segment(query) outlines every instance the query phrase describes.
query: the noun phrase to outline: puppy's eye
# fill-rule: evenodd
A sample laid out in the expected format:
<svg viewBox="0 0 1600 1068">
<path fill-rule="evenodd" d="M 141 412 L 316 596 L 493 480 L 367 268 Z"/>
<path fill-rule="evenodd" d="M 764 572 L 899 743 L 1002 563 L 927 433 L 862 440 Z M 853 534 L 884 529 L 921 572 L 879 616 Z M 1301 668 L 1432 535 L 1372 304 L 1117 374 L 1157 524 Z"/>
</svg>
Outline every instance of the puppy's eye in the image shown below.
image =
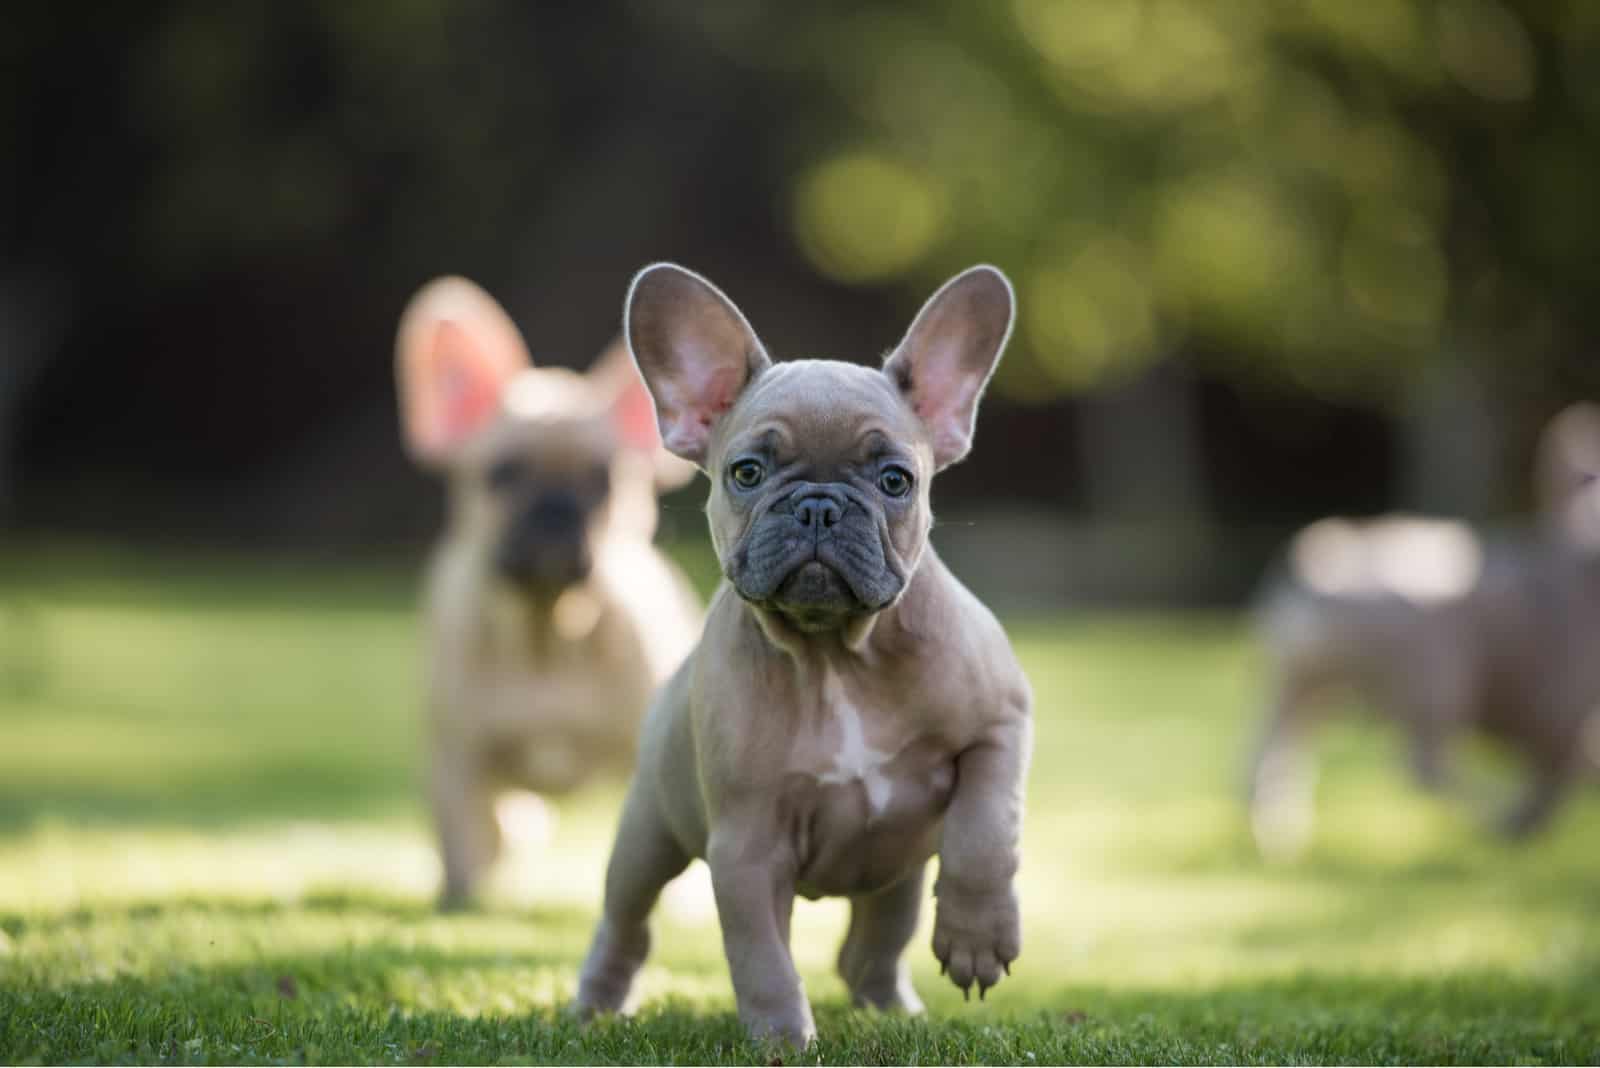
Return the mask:
<svg viewBox="0 0 1600 1068">
<path fill-rule="evenodd" d="M 910 473 L 904 468 L 897 465 L 891 465 L 884 468 L 880 474 L 878 480 L 879 488 L 888 496 L 898 498 L 903 497 L 910 492 L 912 485 L 912 479 Z"/>
<path fill-rule="evenodd" d="M 490 465 L 485 474 L 486 481 L 490 488 L 499 491 L 511 489 L 522 482 L 526 473 L 525 466 L 520 458 L 508 457 L 499 460 Z"/>
<path fill-rule="evenodd" d="M 762 464 L 754 460 L 747 459 L 735 462 L 730 469 L 730 476 L 736 485 L 743 489 L 753 489 L 763 481 L 765 473 Z"/>
</svg>

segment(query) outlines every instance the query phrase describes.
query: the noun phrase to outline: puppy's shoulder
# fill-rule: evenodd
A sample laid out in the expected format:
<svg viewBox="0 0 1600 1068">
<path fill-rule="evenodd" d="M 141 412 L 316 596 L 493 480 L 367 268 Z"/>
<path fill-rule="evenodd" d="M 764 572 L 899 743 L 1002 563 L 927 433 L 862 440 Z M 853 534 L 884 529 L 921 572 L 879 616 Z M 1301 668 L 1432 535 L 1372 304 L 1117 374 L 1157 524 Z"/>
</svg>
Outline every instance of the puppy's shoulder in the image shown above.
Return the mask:
<svg viewBox="0 0 1600 1068">
<path fill-rule="evenodd" d="M 909 590 L 901 615 L 901 625 L 921 646 L 919 654 L 933 670 L 956 673 L 963 691 L 975 691 L 997 699 L 993 704 L 1027 714 L 1032 704 L 1031 688 L 1005 629 L 993 612 L 943 564 L 930 547 L 919 573 L 923 577 Z"/>
<path fill-rule="evenodd" d="M 625 622 L 630 635 L 639 645 L 656 682 L 665 681 L 699 640 L 702 622 L 700 604 L 687 577 L 656 546 L 646 541 L 610 543 L 604 547 L 597 562 L 597 586 L 614 616 Z"/>
<path fill-rule="evenodd" d="M 446 537 L 436 544 L 429 555 L 422 586 L 423 602 L 433 631 L 466 632 L 482 607 L 485 566 L 481 551 L 469 540 L 458 537 Z"/>
</svg>

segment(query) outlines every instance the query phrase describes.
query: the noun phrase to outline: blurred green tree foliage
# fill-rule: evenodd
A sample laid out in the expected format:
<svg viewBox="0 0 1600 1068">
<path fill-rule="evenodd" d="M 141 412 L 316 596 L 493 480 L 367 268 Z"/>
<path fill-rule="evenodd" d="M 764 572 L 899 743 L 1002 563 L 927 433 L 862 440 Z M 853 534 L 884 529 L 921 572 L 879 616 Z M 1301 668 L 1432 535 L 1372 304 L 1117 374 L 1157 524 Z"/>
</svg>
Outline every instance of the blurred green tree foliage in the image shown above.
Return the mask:
<svg viewBox="0 0 1600 1068">
<path fill-rule="evenodd" d="M 770 143 L 750 147 L 775 158 L 788 186 L 778 207 L 805 256 L 823 273 L 845 283 L 898 284 L 915 293 L 972 259 L 997 260 L 1015 274 L 1026 315 L 1002 385 L 1015 397 L 1098 385 L 1181 346 L 1226 354 L 1227 373 L 1278 375 L 1321 393 L 1387 389 L 1438 358 L 1533 370 L 1594 338 L 1600 231 L 1593 176 L 1600 159 L 1600 5 L 1590 0 L 874 0 L 847 3 L 625 4 L 603 14 L 541 13 L 481 0 L 329 5 L 181 4 L 104 29 L 128 57 L 122 84 L 130 151 L 160 162 L 127 192 L 144 264 L 158 269 L 325 238 L 423 243 L 434 260 L 441 232 L 460 249 L 490 243 L 551 160 L 576 85 L 606 94 L 583 55 L 624 33 L 642 66 L 663 63 L 659 38 L 676 34 L 678 55 L 714 55 L 771 96 Z M 49 86 L 60 57 L 18 44 L 16 115 Z M 29 22 L 61 22 L 38 7 L 22 9 L 13 42 L 28 42 Z"/>
<path fill-rule="evenodd" d="M 1015 273 L 1026 315 L 1001 385 L 1013 394 L 1070 391 L 1107 382 L 1179 347 L 1227 354 L 1229 374 L 1279 376 L 1324 394 L 1385 395 L 1436 360 L 1488 361 L 1497 372 L 1536 371 L 1594 338 L 1600 239 L 1594 172 L 1600 160 L 1600 4 L 1581 0 L 1024 0 L 696 7 L 673 16 L 808 94 L 781 140 L 793 178 L 786 210 L 799 244 L 818 269 L 842 281 L 902 282 L 917 290 L 971 259 L 996 259 Z"/>
</svg>

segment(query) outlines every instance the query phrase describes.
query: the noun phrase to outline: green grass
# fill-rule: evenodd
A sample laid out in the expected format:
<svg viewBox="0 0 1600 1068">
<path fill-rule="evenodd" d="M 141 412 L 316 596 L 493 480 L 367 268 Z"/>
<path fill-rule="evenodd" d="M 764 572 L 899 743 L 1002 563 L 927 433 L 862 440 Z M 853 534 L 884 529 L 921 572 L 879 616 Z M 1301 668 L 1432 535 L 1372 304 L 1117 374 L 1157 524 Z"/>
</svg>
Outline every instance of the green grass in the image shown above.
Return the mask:
<svg viewBox="0 0 1600 1068">
<path fill-rule="evenodd" d="M 437 869 L 419 796 L 419 643 L 409 574 L 256 563 L 12 550 L 0 562 L 0 1061 L 357 1062 L 765 1062 L 771 1054 L 741 1039 L 704 884 L 688 881 L 663 903 L 639 1016 L 582 1029 L 561 1017 L 591 925 L 619 788 L 602 786 L 559 806 L 550 841 L 508 858 L 482 911 L 441 917 L 428 908 Z M 1600 1061 L 1600 804 L 1585 796 L 1544 839 L 1514 850 L 1482 835 L 1473 812 L 1415 795 L 1400 776 L 1395 738 L 1354 724 L 1325 735 L 1319 824 L 1312 850 L 1295 864 L 1265 865 L 1252 852 L 1235 795 L 1255 690 L 1252 650 L 1231 618 L 1066 617 L 1014 622 L 1012 630 L 1038 694 L 1038 738 L 1024 856 L 1025 950 L 1012 979 L 970 1005 L 938 975 L 923 931 L 910 954 L 930 1014 L 915 1022 L 850 1012 L 830 965 L 844 917 L 838 903 L 801 904 L 793 938 L 823 1038 L 803 1059 L 827 1062 L 1590 1062 Z"/>
</svg>

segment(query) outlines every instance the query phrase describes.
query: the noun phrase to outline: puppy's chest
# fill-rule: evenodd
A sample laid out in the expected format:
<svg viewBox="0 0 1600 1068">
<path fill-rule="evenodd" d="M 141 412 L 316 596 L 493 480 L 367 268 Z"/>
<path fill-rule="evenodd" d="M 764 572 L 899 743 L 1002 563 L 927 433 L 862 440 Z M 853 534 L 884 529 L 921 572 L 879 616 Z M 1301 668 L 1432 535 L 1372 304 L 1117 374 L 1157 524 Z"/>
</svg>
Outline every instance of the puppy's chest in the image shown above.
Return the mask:
<svg viewBox="0 0 1600 1068">
<path fill-rule="evenodd" d="M 562 729 L 593 731 L 620 719 L 632 725 L 653 681 L 631 635 L 609 615 L 579 636 L 566 636 L 550 625 L 538 628 L 484 626 L 465 666 L 466 689 L 461 702 L 490 730 L 507 735 Z"/>
<path fill-rule="evenodd" d="M 914 695 L 893 696 L 856 690 L 837 675 L 827 671 L 808 715 L 794 735 L 782 803 L 804 890 L 814 893 L 848 893 L 893 882 L 900 873 L 927 856 L 954 785 L 955 742 L 932 725 Z"/>
</svg>

